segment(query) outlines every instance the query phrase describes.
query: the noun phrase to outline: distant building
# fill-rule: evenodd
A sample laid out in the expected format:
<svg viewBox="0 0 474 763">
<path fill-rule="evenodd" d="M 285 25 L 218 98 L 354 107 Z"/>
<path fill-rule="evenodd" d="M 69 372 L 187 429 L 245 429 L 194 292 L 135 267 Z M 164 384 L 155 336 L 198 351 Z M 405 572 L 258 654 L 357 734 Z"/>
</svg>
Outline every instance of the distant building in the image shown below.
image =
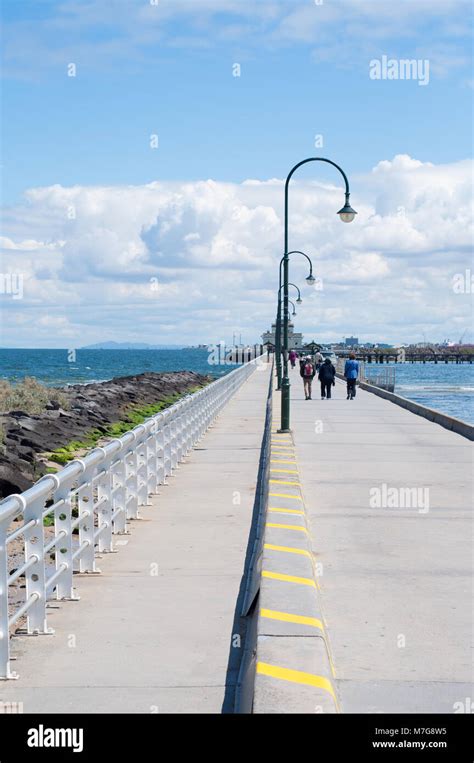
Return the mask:
<svg viewBox="0 0 474 763">
<path fill-rule="evenodd" d="M 294 331 L 294 324 L 289 321 L 288 328 L 288 349 L 300 349 L 303 345 L 303 334 Z M 275 338 L 276 330 L 276 325 L 274 322 L 271 327 L 271 331 L 268 331 L 261 335 L 263 344 L 269 343 L 275 346 L 276 342 Z M 282 342 L 283 340 L 283 324 L 282 326 Z"/>
<path fill-rule="evenodd" d="M 345 346 L 348 347 L 358 346 L 359 345 L 359 341 L 357 337 L 346 337 L 345 342 Z"/>
</svg>

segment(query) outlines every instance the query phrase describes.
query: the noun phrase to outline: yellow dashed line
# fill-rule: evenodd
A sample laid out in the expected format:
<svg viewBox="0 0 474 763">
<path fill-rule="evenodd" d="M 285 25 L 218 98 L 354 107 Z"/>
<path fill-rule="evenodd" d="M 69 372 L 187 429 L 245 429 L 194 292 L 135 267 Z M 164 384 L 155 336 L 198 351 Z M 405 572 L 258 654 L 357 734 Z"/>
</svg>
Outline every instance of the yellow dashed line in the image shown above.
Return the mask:
<svg viewBox="0 0 474 763">
<path fill-rule="evenodd" d="M 304 516 L 304 511 L 300 510 L 293 509 L 277 508 L 270 508 L 269 506 L 268 511 L 271 512 L 281 513 L 285 514 L 302 515 Z"/>
<path fill-rule="evenodd" d="M 287 464 L 295 464 L 298 463 L 294 460 L 275 459 L 271 459 L 270 463 Z"/>
<path fill-rule="evenodd" d="M 297 470 L 293 470 L 276 468 L 270 468 L 270 471 L 273 473 L 277 473 L 294 474 L 298 474 L 298 472 Z"/>
<path fill-rule="evenodd" d="M 300 483 L 299 482 L 285 481 L 273 479 L 270 479 L 269 482 L 274 484 L 287 485 L 293 486 L 300 487 Z"/>
<path fill-rule="evenodd" d="M 296 615 L 289 613 L 265 609 L 261 609 L 260 612 L 261 616 L 269 619 L 273 619 L 291 623 L 309 625 L 317 628 L 323 630 L 323 624 L 319 619 L 312 617 Z"/>
<path fill-rule="evenodd" d="M 295 576 L 267 571 L 262 571 L 262 577 L 271 579 L 278 580 L 285 582 L 291 582 L 316 588 L 316 583 L 312 578 L 308 578 Z"/>
<path fill-rule="evenodd" d="M 337 704 L 337 700 L 330 680 L 322 676 L 272 665 L 265 663 L 257 662 L 257 673 L 275 678 L 302 685 L 307 685 L 322 689 L 328 692 Z"/>
<path fill-rule="evenodd" d="M 298 495 L 285 494 L 275 493 L 269 493 L 270 498 L 271 497 L 275 497 L 290 498 L 296 500 L 302 501 L 302 497 Z"/>
<path fill-rule="evenodd" d="M 281 546 L 270 544 L 265 543 L 264 546 L 265 549 L 272 550 L 289 553 L 293 553 L 306 556 L 311 559 L 311 554 L 307 550 L 290 547 Z"/>
<path fill-rule="evenodd" d="M 294 525 L 267 522 L 265 527 L 284 529 L 299 531 L 307 534 L 307 531 L 305 527 Z"/>
</svg>

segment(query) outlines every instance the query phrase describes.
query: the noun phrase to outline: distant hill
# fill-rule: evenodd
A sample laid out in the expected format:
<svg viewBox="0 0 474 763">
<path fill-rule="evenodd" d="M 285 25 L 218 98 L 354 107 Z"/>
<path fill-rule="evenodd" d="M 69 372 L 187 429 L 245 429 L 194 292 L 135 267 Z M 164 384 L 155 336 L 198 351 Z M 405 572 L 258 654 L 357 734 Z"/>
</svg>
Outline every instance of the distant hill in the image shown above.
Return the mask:
<svg viewBox="0 0 474 763">
<path fill-rule="evenodd" d="M 152 345 L 145 343 L 137 343 L 125 342 L 121 343 L 113 341 L 107 341 L 82 347 L 79 349 L 88 350 L 148 350 L 171 349 L 183 349 L 185 345 L 163 344 Z"/>
</svg>

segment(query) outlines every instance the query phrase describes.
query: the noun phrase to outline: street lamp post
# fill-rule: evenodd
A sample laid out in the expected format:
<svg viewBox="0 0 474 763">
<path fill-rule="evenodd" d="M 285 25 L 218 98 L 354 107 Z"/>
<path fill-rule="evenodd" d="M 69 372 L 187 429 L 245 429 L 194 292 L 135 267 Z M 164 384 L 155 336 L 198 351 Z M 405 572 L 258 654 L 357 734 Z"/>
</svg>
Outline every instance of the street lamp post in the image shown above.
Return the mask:
<svg viewBox="0 0 474 763">
<path fill-rule="evenodd" d="M 282 267 L 284 259 L 283 256 L 280 261 L 279 270 L 279 285 L 277 305 L 277 311 L 275 331 L 275 347 L 277 374 L 277 389 L 280 390 L 282 383 L 282 373 L 281 354 L 282 350 L 281 333 L 281 289 L 283 288 L 282 277 Z M 287 253 L 290 255 L 295 254 L 300 254 L 305 257 L 308 261 L 310 269 L 309 274 L 306 278 L 307 284 L 311 286 L 314 284 L 315 280 L 312 273 L 312 262 L 308 255 L 303 252 L 298 250 Z M 288 286 L 293 285 L 289 283 Z"/>
<path fill-rule="evenodd" d="M 345 204 L 337 213 L 342 221 L 346 223 L 352 222 L 357 214 L 350 205 L 350 192 L 348 179 L 341 167 L 331 160 L 320 157 L 312 157 L 301 161 L 294 166 L 289 173 L 285 182 L 284 231 L 283 280 L 284 291 L 283 302 L 284 321 L 283 332 L 283 376 L 281 388 L 281 425 L 280 432 L 290 432 L 290 384 L 288 372 L 288 325 L 289 321 L 288 306 L 289 266 L 288 237 L 288 199 L 289 183 L 295 171 L 304 164 L 315 161 L 320 161 L 334 166 L 341 174 L 345 183 Z"/>
</svg>

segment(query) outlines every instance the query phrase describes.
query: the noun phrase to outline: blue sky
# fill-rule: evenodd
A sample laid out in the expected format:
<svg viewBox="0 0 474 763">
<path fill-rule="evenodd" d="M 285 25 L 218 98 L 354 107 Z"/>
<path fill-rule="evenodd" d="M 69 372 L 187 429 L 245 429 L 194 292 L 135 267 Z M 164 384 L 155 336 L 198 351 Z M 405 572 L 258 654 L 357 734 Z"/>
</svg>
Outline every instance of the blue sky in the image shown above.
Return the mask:
<svg viewBox="0 0 474 763">
<path fill-rule="evenodd" d="M 4 11 L 6 52 L 4 93 L 5 201 L 15 201 L 27 187 L 54 184 L 142 183 L 157 179 L 182 180 L 208 178 L 238 182 L 250 177 L 280 177 L 297 157 L 313 152 L 315 134 L 323 134 L 325 151 L 335 156 L 352 173 L 370 168 L 383 156 L 407 153 L 425 161 L 452 162 L 471 154 L 471 101 L 467 4 L 457 1 L 451 14 L 439 12 L 422 24 L 423 14 L 412 13 L 391 36 L 387 19 L 381 19 L 379 38 L 371 39 L 369 27 L 355 40 L 337 21 L 328 24 L 320 49 L 317 30 L 306 40 L 303 29 L 289 40 L 275 35 L 280 22 L 300 5 L 315 18 L 342 2 L 326 0 L 326 7 L 307 2 L 256 3 L 274 9 L 277 18 L 261 21 L 247 14 L 199 12 L 199 0 L 188 0 L 189 11 L 165 17 L 149 41 L 134 41 L 148 24 L 126 26 L 144 8 L 156 17 L 174 3 L 163 1 L 155 8 L 144 0 L 122 0 L 118 3 L 72 3 L 43 0 L 5 0 Z M 384 53 L 391 57 L 435 57 L 431 66 L 440 68 L 426 88 L 414 82 L 372 82 L 368 76 L 368 62 Z M 150 152 L 149 135 L 158 133 L 160 149 Z M 82 24 L 78 24 L 69 8 L 83 6 Z M 367 18 L 362 11 L 373 3 L 360 2 L 354 20 Z M 462 29 L 449 33 L 446 28 L 458 18 Z M 76 63 L 77 76 L 67 77 L 67 64 Z M 241 63 L 241 77 L 232 77 L 232 64 Z M 251 25 L 252 34 L 239 33 L 239 23 Z M 425 1 L 426 9 L 450 4 Z M 341 50 L 331 50 L 341 32 Z M 111 11 L 94 14 L 95 5 Z M 219 8 L 219 0 L 204 6 Z M 122 8 L 114 21 L 114 7 Z M 239 5 L 250 8 L 255 4 L 243 2 Z M 28 52 L 28 40 L 35 40 Z"/>
<path fill-rule="evenodd" d="M 4 233 L 8 240 L 6 254 L 27 250 L 44 276 L 41 260 L 53 244 L 57 247 L 57 266 L 48 264 L 57 294 L 56 308 L 86 341 L 129 336 L 105 337 L 91 330 L 78 302 L 76 319 L 63 311 L 64 255 L 72 248 L 80 261 L 85 294 L 89 289 L 85 263 L 90 262 L 89 241 L 95 231 L 89 207 L 73 230 L 60 230 L 56 220 L 58 196 L 69 188 L 110 188 L 111 197 L 123 187 L 161 183 L 156 201 L 164 227 L 176 224 L 176 206 L 161 206 L 172 185 L 209 180 L 241 189 L 247 180 L 282 179 L 295 162 L 314 153 L 330 157 L 342 165 L 351 178 L 354 204 L 368 204 L 366 220 L 372 221 L 384 194 L 392 194 L 390 172 L 383 188 L 369 185 L 373 167 L 402 155 L 420 163 L 419 176 L 431 165 L 445 169 L 437 175 L 454 191 L 459 187 L 458 169 L 472 155 L 471 9 L 465 0 L 323 0 L 173 0 L 81 0 L 3 0 L 3 201 L 6 206 Z M 375 81 L 369 78 L 369 61 L 382 58 L 429 60 L 430 80 L 426 87 L 415 81 Z M 116 256 L 139 257 L 145 279 L 152 263 L 159 269 L 161 252 L 134 251 L 149 240 L 143 230 L 153 224 L 152 210 L 120 239 L 113 220 L 107 221 Z M 45 318 L 52 305 L 34 287 L 34 268 L 25 260 L 32 296 L 10 307 L 9 315 L 32 313 Z M 189 231 L 181 225 L 173 253 L 183 266 L 189 238 L 196 235 L 201 213 L 198 203 L 187 216 Z M 321 165 L 304 169 L 300 181 L 316 180 L 326 189 L 340 185 L 332 170 Z M 464 267 L 464 243 L 444 241 L 452 273 Z M 218 312 L 202 323 L 195 341 L 208 341 L 224 318 Z M 225 321 L 226 338 L 245 321 L 238 307 Z M 177 317 L 162 330 L 180 341 L 187 330 Z M 334 333 L 369 332 L 369 324 L 347 326 L 344 314 Z M 281 227 L 281 202 L 261 197 L 258 204 L 274 209 Z M 211 229 L 208 250 L 222 246 L 223 234 Z M 425 275 L 440 264 L 435 254 L 422 259 Z M 453 302 L 453 319 L 463 325 L 466 307 Z M 387 243 L 373 240 L 371 253 L 386 258 Z M 272 310 L 270 293 L 258 319 L 268 323 Z M 399 277 L 390 265 L 381 291 Z M 264 328 L 256 321 L 248 330 L 248 342 Z M 321 251 L 330 244 L 323 238 L 306 242 Z M 64 190 L 40 195 L 35 189 L 56 187 Z M 240 231 L 233 232 L 232 247 L 246 246 L 239 241 Z M 159 148 L 150 148 L 150 135 L 158 134 Z M 314 148 L 315 135 L 322 135 L 323 147 Z M 18 325 L 7 328 L 7 336 L 18 335 Z M 428 331 L 437 331 L 427 318 L 421 319 Z M 414 166 L 407 161 L 403 171 L 413 176 Z M 76 77 L 67 76 L 70 63 L 76 65 Z M 415 213 L 421 204 L 420 197 L 412 199 Z M 235 63 L 240 65 L 240 77 L 232 76 Z M 402 165 L 394 164 L 391 171 L 399 175 Z M 38 345 L 52 340 L 38 335 Z M 254 230 L 260 243 L 265 231 Z M 37 241 L 37 249 L 24 242 Z M 134 266 L 134 279 L 141 271 Z"/>
</svg>

